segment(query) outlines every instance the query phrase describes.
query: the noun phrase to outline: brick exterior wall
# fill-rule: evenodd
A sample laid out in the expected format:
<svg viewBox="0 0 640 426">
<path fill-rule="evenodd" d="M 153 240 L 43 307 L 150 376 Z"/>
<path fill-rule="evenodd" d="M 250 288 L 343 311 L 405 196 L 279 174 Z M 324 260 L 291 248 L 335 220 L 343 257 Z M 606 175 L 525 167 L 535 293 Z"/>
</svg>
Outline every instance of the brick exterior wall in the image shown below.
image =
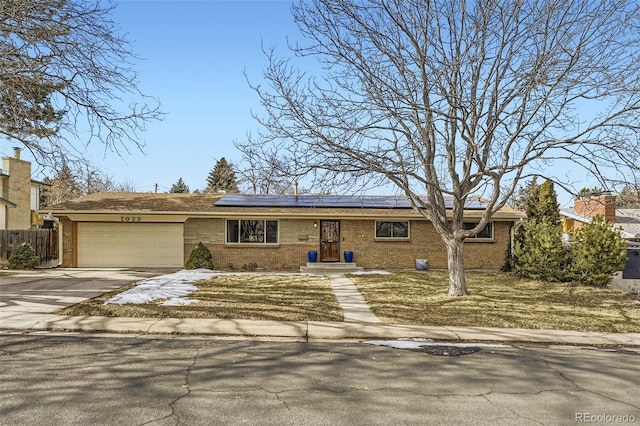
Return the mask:
<svg viewBox="0 0 640 426">
<path fill-rule="evenodd" d="M 62 267 L 73 267 L 74 251 L 74 224 L 69 218 L 65 216 L 60 216 L 59 220 L 62 226 L 62 243 L 63 247 L 62 262 Z"/>
<path fill-rule="evenodd" d="M 307 262 L 307 253 L 312 250 L 319 251 L 319 228 L 313 226 L 319 220 L 293 219 L 283 219 L 279 221 L 279 245 L 273 246 L 256 244 L 238 245 L 225 245 L 225 219 L 190 219 L 185 222 L 184 234 L 185 238 L 185 260 L 200 241 L 212 251 L 214 265 L 215 269 L 238 270 L 258 267 L 267 270 L 296 270 Z M 340 252 L 349 251 L 354 252 L 354 262 L 359 266 L 369 269 L 415 268 L 415 258 L 428 259 L 430 269 L 447 269 L 446 248 L 430 222 L 419 220 L 412 220 L 410 226 L 410 241 L 398 240 L 383 241 L 375 239 L 374 220 L 346 220 L 341 220 L 341 233 Z M 504 265 L 506 252 L 510 241 L 510 222 L 494 222 L 494 241 L 479 241 L 467 240 L 464 245 L 465 265 L 467 269 L 499 269 Z"/>
<path fill-rule="evenodd" d="M 576 199 L 574 203 L 574 210 L 576 214 L 587 217 L 592 218 L 598 215 L 602 216 L 611 223 L 616 223 L 616 205 L 615 203 L 616 197 L 612 195 L 603 195 L 584 199 Z"/>
<path fill-rule="evenodd" d="M 5 157 L 3 160 L 3 169 L 9 172 L 9 178 L 4 180 L 8 182 L 3 191 L 3 197 L 16 204 L 16 208 L 9 208 L 7 212 L 7 229 L 29 229 L 31 226 L 31 163 L 17 158 Z"/>
</svg>

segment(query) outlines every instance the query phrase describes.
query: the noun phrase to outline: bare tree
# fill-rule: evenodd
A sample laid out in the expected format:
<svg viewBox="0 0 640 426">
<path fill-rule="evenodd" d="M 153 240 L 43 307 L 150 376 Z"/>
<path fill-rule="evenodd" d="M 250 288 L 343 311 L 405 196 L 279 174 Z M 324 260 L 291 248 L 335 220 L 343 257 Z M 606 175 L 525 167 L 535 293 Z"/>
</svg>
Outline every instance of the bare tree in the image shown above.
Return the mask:
<svg viewBox="0 0 640 426">
<path fill-rule="evenodd" d="M 138 90 L 135 71 L 131 68 L 133 57 L 128 40 L 122 35 L 110 15 L 116 5 L 110 0 L 4 0 L 0 4 L 0 135 L 20 143 L 30 150 L 37 162 L 44 165 L 61 164 L 69 165 L 78 160 L 82 160 L 84 148 L 95 139 L 104 144 L 104 149 L 118 153 L 128 152 L 130 146 L 143 148 L 139 135 L 146 122 L 160 117 L 159 108 Z"/>
<path fill-rule="evenodd" d="M 246 141 L 233 143 L 244 154 L 241 163 L 245 167 L 238 171 L 241 177 L 240 182 L 243 187 L 244 192 L 256 194 L 292 194 L 296 192 L 295 183 L 287 166 L 281 162 L 279 157 L 275 153 L 268 154 L 261 149 L 263 145 L 254 140 L 249 134 Z"/>
<path fill-rule="evenodd" d="M 392 183 L 409 198 L 414 208 L 433 224 L 448 249 L 449 295 L 467 295 L 463 255 L 463 240 L 479 232 L 512 195 L 520 180 L 537 175 L 544 177 L 549 164 L 561 159 L 572 167 L 584 167 L 604 180 L 612 165 L 627 176 L 637 172 L 640 149 L 640 78 L 639 7 L 637 1 L 520 0 L 516 1 L 398 0 L 355 1 L 339 0 L 305 0 L 292 7 L 293 17 L 308 43 L 289 47 L 298 59 L 277 57 L 274 49 L 265 51 L 269 62 L 264 71 L 264 84 L 253 84 L 267 113 L 257 118 L 266 130 L 260 139 L 269 143 L 266 153 L 277 153 L 285 163 L 293 165 L 296 174 L 313 175 L 315 185 L 363 182 Z M 485 201 L 484 214 L 474 229 L 466 230 L 463 226 L 465 204 L 476 196 Z M 316 57 L 324 69 L 322 75 L 305 74 L 300 68 Z"/>
</svg>

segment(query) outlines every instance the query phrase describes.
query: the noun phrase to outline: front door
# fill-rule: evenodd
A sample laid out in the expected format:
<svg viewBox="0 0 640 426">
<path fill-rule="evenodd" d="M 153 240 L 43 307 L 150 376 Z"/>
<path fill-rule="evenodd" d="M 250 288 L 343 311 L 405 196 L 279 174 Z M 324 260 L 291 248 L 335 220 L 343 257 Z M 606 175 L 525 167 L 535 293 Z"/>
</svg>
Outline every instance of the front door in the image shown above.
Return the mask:
<svg viewBox="0 0 640 426">
<path fill-rule="evenodd" d="M 339 230 L 340 226 L 340 221 L 321 221 L 320 230 L 321 243 L 320 252 L 320 260 L 327 262 L 340 262 L 339 246 L 340 234 Z"/>
</svg>

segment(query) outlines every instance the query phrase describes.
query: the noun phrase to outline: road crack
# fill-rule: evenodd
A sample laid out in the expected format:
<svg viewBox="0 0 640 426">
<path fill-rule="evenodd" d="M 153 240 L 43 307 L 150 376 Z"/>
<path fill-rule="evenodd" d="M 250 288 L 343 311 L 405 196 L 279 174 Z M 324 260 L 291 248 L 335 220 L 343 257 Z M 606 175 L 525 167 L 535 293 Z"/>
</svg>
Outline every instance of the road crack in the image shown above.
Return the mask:
<svg viewBox="0 0 640 426">
<path fill-rule="evenodd" d="M 176 424 L 180 424 L 179 419 L 176 413 L 176 404 L 185 398 L 189 396 L 191 392 L 190 383 L 190 379 L 191 373 L 197 362 L 201 351 L 202 347 L 197 347 L 195 353 L 189 365 L 186 370 L 182 387 L 186 391 L 181 395 L 172 400 L 168 405 L 170 409 L 170 413 L 165 416 L 142 423 L 140 426 L 150 424 L 164 420 L 174 417 L 176 418 Z"/>
</svg>

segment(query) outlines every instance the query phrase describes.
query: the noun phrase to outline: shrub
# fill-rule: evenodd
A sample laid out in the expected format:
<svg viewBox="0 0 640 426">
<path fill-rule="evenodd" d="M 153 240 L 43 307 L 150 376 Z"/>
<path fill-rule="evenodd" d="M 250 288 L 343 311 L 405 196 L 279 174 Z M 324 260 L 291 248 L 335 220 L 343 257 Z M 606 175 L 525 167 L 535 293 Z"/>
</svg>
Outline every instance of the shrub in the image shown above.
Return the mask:
<svg viewBox="0 0 640 426">
<path fill-rule="evenodd" d="M 195 269 L 200 268 L 209 269 L 213 269 L 212 255 L 209 249 L 200 242 L 191 252 L 185 266 L 186 269 Z"/>
<path fill-rule="evenodd" d="M 36 254 L 35 250 L 29 243 L 23 243 L 13 250 L 8 260 L 9 262 L 9 267 L 12 269 L 32 269 L 36 267 L 40 262 L 39 258 Z"/>
<path fill-rule="evenodd" d="M 610 282 L 614 273 L 624 269 L 627 261 L 626 247 L 620 234 L 614 230 L 612 225 L 600 216 L 596 216 L 591 223 L 585 224 L 576 234 L 571 249 L 572 262 L 571 275 L 572 279 L 584 285 L 605 286 Z"/>
</svg>

